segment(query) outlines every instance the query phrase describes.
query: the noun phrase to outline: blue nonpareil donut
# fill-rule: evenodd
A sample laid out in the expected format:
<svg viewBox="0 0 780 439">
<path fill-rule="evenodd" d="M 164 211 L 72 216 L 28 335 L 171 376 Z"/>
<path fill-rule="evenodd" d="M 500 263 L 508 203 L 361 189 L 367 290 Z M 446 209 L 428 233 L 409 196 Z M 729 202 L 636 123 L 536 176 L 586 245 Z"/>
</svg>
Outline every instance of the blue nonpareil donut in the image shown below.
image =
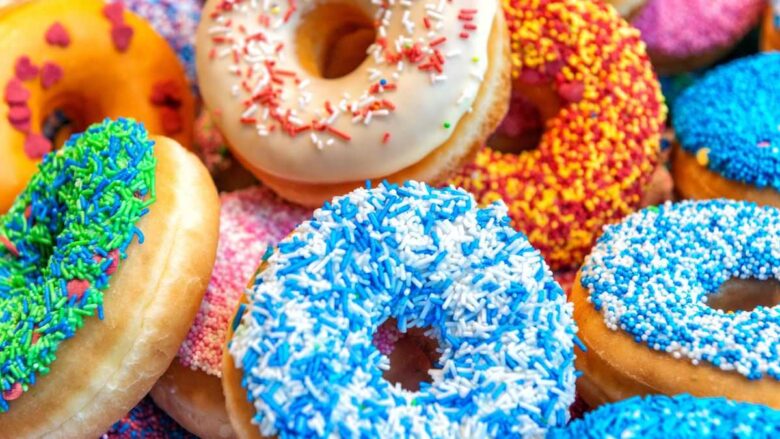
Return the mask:
<svg viewBox="0 0 780 439">
<path fill-rule="evenodd" d="M 701 439 L 708 438 L 771 438 L 780 437 L 780 411 L 759 405 L 735 402 L 722 398 L 697 398 L 684 394 L 672 397 L 658 395 L 642 398 L 636 397 L 613 404 L 603 406 L 596 410 L 585 415 L 583 419 L 574 421 L 566 428 L 553 431 L 548 437 L 552 439 L 621 438 L 631 437 L 648 439 L 657 438 Z"/>
<path fill-rule="evenodd" d="M 707 396 L 721 396 L 780 407 L 780 293 L 780 288 L 770 283 L 780 280 L 780 210 L 739 201 L 713 200 L 665 205 L 644 210 L 627 218 L 622 224 L 608 227 L 581 270 L 581 283 L 572 294 L 581 337 L 590 350 L 577 364 L 583 368 L 585 380 L 608 395 L 640 393 L 690 393 Z M 739 288 L 728 297 L 723 289 L 733 281 L 738 282 Z M 605 378 L 606 369 L 612 367 L 612 377 Z"/>
<path fill-rule="evenodd" d="M 532 248 L 524 235 L 512 229 L 503 202 L 479 210 L 472 196 L 455 188 L 434 189 L 422 183 L 409 182 L 401 186 L 384 184 L 375 189 L 360 189 L 325 205 L 280 244 L 248 293 L 249 304 L 236 320 L 236 331 L 229 345 L 232 359 L 244 370 L 240 385 L 229 378 L 233 364 L 226 365 L 224 383 L 234 424 L 238 421 L 229 401 L 237 390 L 253 404 L 255 426 L 244 425 L 265 436 L 292 437 L 337 435 L 341 437 L 475 437 L 544 434 L 550 427 L 565 425 L 574 395 L 573 347 L 576 329 L 571 318 L 571 308 L 538 251 Z M 381 377 L 389 362 L 372 343 L 373 332 L 388 318 L 395 318 L 402 333 L 412 327 L 429 328 L 428 334 L 439 343 L 440 357 L 432 373 L 433 383 L 422 383 L 419 392 L 407 391 Z"/>
</svg>

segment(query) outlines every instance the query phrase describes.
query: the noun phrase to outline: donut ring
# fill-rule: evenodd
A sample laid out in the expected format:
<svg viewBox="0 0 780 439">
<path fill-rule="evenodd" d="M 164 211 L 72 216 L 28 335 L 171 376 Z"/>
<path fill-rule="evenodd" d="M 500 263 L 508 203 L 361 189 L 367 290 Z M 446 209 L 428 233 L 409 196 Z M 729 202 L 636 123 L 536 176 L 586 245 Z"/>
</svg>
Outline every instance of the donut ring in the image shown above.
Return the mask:
<svg viewBox="0 0 780 439">
<path fill-rule="evenodd" d="M 500 199 L 507 203 L 514 225 L 526 234 L 534 247 L 540 250 L 553 269 L 576 267 L 585 257 L 604 225 L 615 222 L 638 207 L 643 192 L 657 164 L 660 138 L 666 113 L 660 89 L 637 32 L 631 28 L 608 6 L 593 0 L 509 1 L 504 8 L 509 20 L 515 68 L 513 86 L 537 106 L 546 122 L 546 128 L 536 150 L 515 154 L 503 153 L 487 148 L 479 152 L 475 161 L 451 182 L 474 193 L 480 203 L 487 204 Z"/>
<path fill-rule="evenodd" d="M 636 395 L 689 393 L 702 396 L 720 396 L 780 408 L 780 286 L 772 282 L 780 280 L 780 210 L 744 202 L 715 200 L 665 205 L 634 214 L 618 225 L 608 227 L 582 269 L 571 296 L 582 340 L 588 351 L 577 353 L 577 368 L 584 373 L 578 384 L 579 392 L 591 406 Z"/>
<path fill-rule="evenodd" d="M 65 138 L 49 139 L 43 135 L 43 126 L 48 116 L 58 110 L 64 110 L 68 115 L 74 130 L 79 131 L 107 117 L 133 117 L 144 123 L 151 133 L 169 136 L 189 149 L 194 116 L 194 103 L 182 66 L 168 45 L 147 23 L 133 14 L 123 12 L 121 3 L 108 4 L 99 0 L 43 0 L 19 3 L 0 10 L 0 48 L 6 61 L 0 71 L 0 86 L 3 90 L 4 103 L 0 105 L 0 189 L 0 212 L 5 212 L 36 171 L 39 160 Z M 28 37 L 19 39 L 20 32 Z"/>
<path fill-rule="evenodd" d="M 672 397 L 655 395 L 642 398 L 636 397 L 613 404 L 603 406 L 596 410 L 586 414 L 583 419 L 574 421 L 564 429 L 554 431 L 549 437 L 553 439 L 598 439 L 606 437 L 659 437 L 673 437 L 682 439 L 739 437 L 750 438 L 770 438 L 780 436 L 780 412 L 764 406 L 731 401 L 723 398 L 696 398 L 689 395 L 680 395 Z"/>
<path fill-rule="evenodd" d="M 674 152 L 673 171 L 677 191 L 684 198 L 702 199 L 724 197 L 780 207 L 780 132 L 777 125 L 780 110 L 777 106 L 780 94 L 776 86 L 780 68 L 780 53 L 768 53 L 738 60 L 710 71 L 705 77 L 686 90 L 675 104 L 673 118 L 677 141 Z"/>
<path fill-rule="evenodd" d="M 8 214 L 0 218 L 0 330 L 0 350 L 4 353 L 0 367 L 0 431 L 9 437 L 38 437 L 43 436 L 82 437 L 100 435 L 141 400 L 172 360 L 195 315 L 213 263 L 217 236 L 217 195 L 207 172 L 197 159 L 168 138 L 149 139 L 143 127 L 131 121 L 121 120 L 93 126 L 67 143 L 60 153 L 48 155 Z"/>
<path fill-rule="evenodd" d="M 767 0 L 650 0 L 632 22 L 641 32 L 654 66 L 659 74 L 666 75 L 688 72 L 708 66 L 722 57 L 738 43 L 758 22 Z"/>
<path fill-rule="evenodd" d="M 248 292 L 250 305 L 239 307 L 223 368 L 223 384 L 233 425 L 240 437 L 328 436 L 413 437 L 541 435 L 550 427 L 565 425 L 574 395 L 573 345 L 576 330 L 569 318 L 570 305 L 541 257 L 509 223 L 505 206 L 499 202 L 480 210 L 469 193 L 455 188 L 434 189 L 422 183 L 408 182 L 401 186 L 386 184 L 371 190 L 361 189 L 327 204 L 282 241 Z M 419 392 L 406 391 L 381 378 L 388 361 L 372 343 L 373 333 L 387 318 L 396 318 L 400 332 L 413 328 L 426 329 L 438 341 L 440 357 L 431 383 L 421 383 Z"/>
<path fill-rule="evenodd" d="M 255 273 L 257 265 L 270 246 L 274 245 L 310 214 L 310 210 L 285 203 L 267 188 L 255 187 L 221 195 L 220 236 L 216 260 L 205 296 L 194 322 L 179 350 L 177 358 L 153 388 L 151 394 L 157 404 L 183 426 L 199 436 L 212 438 L 233 437 L 220 381 L 223 350 L 228 326 L 244 289 Z"/>
<path fill-rule="evenodd" d="M 498 1 L 464 0 L 457 3 L 440 2 L 429 11 L 424 2 L 384 2 L 364 0 L 349 2 L 302 2 L 280 5 L 263 2 L 213 0 L 207 3 L 199 29 L 197 65 L 203 99 L 237 159 L 264 183 L 285 198 L 312 208 L 363 185 L 366 180 L 443 182 L 476 152 L 506 113 L 509 76 L 506 30 Z M 349 66 L 344 64 L 328 65 L 329 55 L 348 60 L 367 32 L 372 42 L 362 63 L 353 72 L 334 78 Z"/>
</svg>

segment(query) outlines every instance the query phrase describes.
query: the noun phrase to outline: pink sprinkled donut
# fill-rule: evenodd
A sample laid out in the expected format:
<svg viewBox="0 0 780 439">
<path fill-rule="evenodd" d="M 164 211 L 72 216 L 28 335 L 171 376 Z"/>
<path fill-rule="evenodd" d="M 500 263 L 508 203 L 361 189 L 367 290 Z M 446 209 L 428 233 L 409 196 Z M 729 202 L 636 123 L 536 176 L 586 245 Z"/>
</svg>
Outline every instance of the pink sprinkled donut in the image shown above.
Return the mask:
<svg viewBox="0 0 780 439">
<path fill-rule="evenodd" d="M 671 74 L 694 70 L 709 65 L 723 55 L 748 33 L 751 28 L 758 22 L 761 12 L 766 4 L 766 0 L 650 0 L 632 23 L 641 31 L 649 53 L 658 72 L 662 74 Z"/>
<path fill-rule="evenodd" d="M 225 410 L 220 381 L 222 352 L 227 326 L 244 289 L 252 277 L 263 255 L 269 247 L 274 245 L 310 214 L 309 210 L 284 202 L 266 188 L 254 187 L 221 195 L 220 238 L 216 261 L 208 288 L 193 326 L 179 350 L 178 357 L 153 389 L 151 394 L 156 403 L 173 418 L 190 431 L 202 437 L 232 437 L 233 433 Z"/>
</svg>

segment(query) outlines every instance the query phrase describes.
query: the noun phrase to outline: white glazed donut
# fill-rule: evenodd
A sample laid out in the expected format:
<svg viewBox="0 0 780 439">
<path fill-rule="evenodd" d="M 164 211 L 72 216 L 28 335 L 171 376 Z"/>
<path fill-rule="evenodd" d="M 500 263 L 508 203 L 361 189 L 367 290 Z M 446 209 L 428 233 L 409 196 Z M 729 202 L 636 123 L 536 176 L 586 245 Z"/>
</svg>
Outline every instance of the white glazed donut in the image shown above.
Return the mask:
<svg viewBox="0 0 780 439">
<path fill-rule="evenodd" d="M 206 5 L 199 30 L 197 64 L 204 100 L 239 159 L 260 178 L 286 198 L 313 206 L 363 184 L 366 179 L 421 179 L 435 182 L 470 156 L 492 131 L 506 110 L 509 80 L 506 31 L 499 3 L 494 0 L 427 0 L 392 2 L 357 0 L 335 3 L 313 0 L 282 2 L 234 0 L 212 0 Z M 355 70 L 335 78 L 355 65 Z M 365 61 L 361 49 L 368 46 Z"/>
</svg>

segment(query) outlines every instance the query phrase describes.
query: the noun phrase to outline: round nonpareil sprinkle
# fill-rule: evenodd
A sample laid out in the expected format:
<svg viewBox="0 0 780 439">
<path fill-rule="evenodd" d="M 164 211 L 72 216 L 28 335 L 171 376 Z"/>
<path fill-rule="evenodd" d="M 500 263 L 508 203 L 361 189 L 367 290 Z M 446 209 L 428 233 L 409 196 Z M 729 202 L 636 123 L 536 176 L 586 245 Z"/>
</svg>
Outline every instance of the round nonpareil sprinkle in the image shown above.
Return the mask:
<svg viewBox="0 0 780 439">
<path fill-rule="evenodd" d="M 249 292 L 250 303 L 228 348 L 244 371 L 243 384 L 257 412 L 255 420 L 262 435 L 282 438 L 307 436 L 376 437 L 504 437 L 511 434 L 542 435 L 549 427 L 565 425 L 574 396 L 573 346 L 576 332 L 571 306 L 538 252 L 530 246 L 524 235 L 512 229 L 502 202 L 478 210 L 474 198 L 458 188 L 434 189 L 422 183 L 408 182 L 402 186 L 385 184 L 375 189 L 360 189 L 326 204 L 282 242 Z M 389 318 L 395 318 L 400 332 L 413 327 L 428 328 L 427 334 L 438 342 L 441 355 L 430 383 L 421 383 L 420 392 L 409 392 L 381 378 L 390 361 L 371 342 L 378 327 Z"/>
<path fill-rule="evenodd" d="M 196 437 L 188 432 L 180 426 L 171 418 L 155 405 L 151 398 L 148 397 L 143 400 L 135 407 L 123 418 L 114 424 L 106 433 L 101 436 L 101 439 L 196 439 Z"/>
<path fill-rule="evenodd" d="M 699 439 L 714 438 L 767 439 L 780 437 L 780 412 L 765 406 L 731 401 L 723 398 L 696 398 L 685 394 L 672 397 L 660 395 L 648 396 L 644 398 L 635 397 L 617 403 L 604 405 L 595 410 L 584 415 L 583 419 L 574 421 L 566 428 L 553 431 L 548 437 L 554 439 L 644 438 L 649 439 L 662 438 Z"/>
<path fill-rule="evenodd" d="M 675 104 L 673 115 L 674 128 L 680 145 L 683 149 L 696 156 L 700 164 L 728 179 L 759 187 L 767 187 L 780 191 L 780 89 L 776 86 L 780 71 L 780 54 L 768 53 L 738 60 L 712 70 L 702 79 L 685 91 Z"/>
<path fill-rule="evenodd" d="M 533 245 L 541 251 L 553 269 L 571 268 L 581 263 L 605 224 L 613 223 L 636 209 L 658 160 L 660 138 L 666 113 L 661 92 L 638 32 L 623 21 L 614 9 L 602 2 L 590 0 L 504 0 L 504 10 L 510 26 L 515 81 L 551 88 L 560 96 L 562 106 L 558 114 L 548 120 L 537 149 L 519 154 L 507 154 L 487 148 L 479 153 L 475 162 L 464 169 L 452 182 L 476 194 L 480 204 L 502 199 L 507 203 L 514 225 L 526 234 Z"/>
<path fill-rule="evenodd" d="M 120 119 L 93 125 L 83 134 L 73 136 L 59 153 L 46 155 L 38 171 L 8 213 L 0 218 L 0 235 L 6 245 L 0 245 L 0 390 L 4 391 L 0 403 L 0 413 L 9 410 L 8 395 L 19 396 L 18 392 L 5 393 L 14 389 L 29 390 L 39 374 L 47 374 L 56 358 L 56 351 L 61 342 L 71 338 L 89 316 L 103 317 L 103 292 L 109 286 L 110 276 L 119 260 L 126 257 L 126 249 L 136 237 L 141 244 L 144 236 L 135 225 L 155 200 L 154 183 L 156 161 L 153 155 L 153 144 L 143 126 L 129 120 Z"/>
<path fill-rule="evenodd" d="M 780 379 L 780 306 L 759 306 L 753 310 L 728 312 L 707 306 L 708 297 L 717 293 L 723 284 L 732 279 L 780 280 L 780 210 L 737 201 L 714 200 L 665 205 L 634 214 L 618 225 L 608 227 L 582 269 L 582 285 L 590 291 L 590 303 L 602 314 L 608 328 L 625 332 L 641 344 L 695 364 L 705 362 L 726 371 L 734 371 L 752 380 L 765 378 Z"/>
</svg>

